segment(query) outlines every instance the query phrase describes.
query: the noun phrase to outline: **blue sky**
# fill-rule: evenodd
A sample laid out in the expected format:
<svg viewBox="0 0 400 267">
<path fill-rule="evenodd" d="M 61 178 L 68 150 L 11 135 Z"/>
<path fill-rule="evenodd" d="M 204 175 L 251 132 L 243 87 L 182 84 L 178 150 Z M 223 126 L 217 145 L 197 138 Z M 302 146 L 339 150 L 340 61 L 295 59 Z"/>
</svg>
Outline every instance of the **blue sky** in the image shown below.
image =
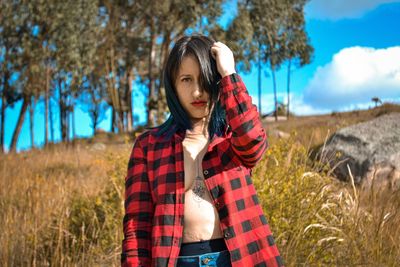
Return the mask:
<svg viewBox="0 0 400 267">
<path fill-rule="evenodd" d="M 336 111 L 343 111 L 368 108 L 372 106 L 371 98 L 376 96 L 387 102 L 400 103 L 400 1 L 380 0 L 355 0 L 351 1 L 339 0 L 312 0 L 306 7 L 306 28 L 315 51 L 312 63 L 300 69 L 291 70 L 291 110 L 298 115 L 321 114 Z M 273 93 L 272 82 L 268 69 L 264 67 L 262 82 L 262 113 L 270 112 L 273 108 Z M 35 111 L 35 144 L 40 147 L 44 141 L 44 104 L 39 102 Z M 81 111 L 79 106 L 75 114 L 76 122 L 76 135 L 81 136 L 90 136 L 92 132 L 88 115 Z M 12 132 L 15 127 L 21 103 L 17 103 L 13 109 L 8 109 L 6 116 L 6 137 L 5 141 L 8 148 Z M 145 104 L 144 92 L 143 88 L 134 87 L 135 101 L 134 105 L 135 113 L 140 119 L 140 123 L 144 122 L 145 115 L 143 111 Z M 257 87 L 257 72 L 255 68 L 252 73 L 242 75 L 254 103 L 258 105 Z M 29 134 L 29 115 L 27 112 L 17 147 L 18 151 L 27 149 L 31 146 Z M 277 75 L 278 100 L 286 103 L 286 65 L 283 65 Z M 235 1 L 225 4 L 225 15 L 221 23 L 228 23 L 234 14 Z M 110 115 L 108 111 L 108 120 L 103 121 L 100 125 L 106 132 L 110 130 Z M 56 125 L 55 139 L 59 141 L 60 135 Z M 59 122 L 57 115 L 55 122 L 57 126 Z"/>
<path fill-rule="evenodd" d="M 386 101 L 400 103 L 400 33 L 400 1 L 384 1 L 362 0 L 347 1 L 337 0 L 333 1 L 313 0 L 306 7 L 306 29 L 310 38 L 315 51 L 312 63 L 292 72 L 291 91 L 291 105 L 294 112 L 299 115 L 317 114 L 372 107 L 371 97 L 377 96 Z M 272 78 L 264 76 L 263 81 L 262 112 L 272 111 L 273 105 Z M 284 64 L 278 74 L 278 98 L 285 103 L 286 95 L 286 68 Z M 247 86 L 257 104 L 257 88 L 256 69 L 252 75 L 243 75 Z"/>
</svg>

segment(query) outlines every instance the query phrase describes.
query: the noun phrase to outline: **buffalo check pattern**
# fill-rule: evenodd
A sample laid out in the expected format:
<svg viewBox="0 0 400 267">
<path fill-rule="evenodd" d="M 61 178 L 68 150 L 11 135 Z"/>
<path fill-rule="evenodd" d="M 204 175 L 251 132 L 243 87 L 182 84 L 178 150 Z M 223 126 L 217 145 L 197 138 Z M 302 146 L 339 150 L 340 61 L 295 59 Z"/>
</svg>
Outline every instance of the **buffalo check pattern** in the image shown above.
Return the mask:
<svg viewBox="0 0 400 267">
<path fill-rule="evenodd" d="M 239 75 L 233 74 L 221 79 L 219 83 L 221 92 L 220 101 L 225 111 L 228 127 L 223 135 L 213 137 L 202 162 L 202 168 L 206 186 L 217 209 L 225 242 L 229 251 L 233 267 L 267 267 L 284 266 L 260 204 L 250 175 L 251 169 L 261 158 L 267 146 L 266 135 L 259 119 L 259 115 Z M 158 129 L 154 128 L 145 132 L 138 137 L 132 149 L 125 181 L 125 214 L 123 222 L 124 237 L 121 258 L 122 266 L 163 267 L 175 267 L 182 242 L 184 205 L 184 168 L 182 143 L 186 132 L 177 130 L 171 137 L 155 135 Z"/>
</svg>

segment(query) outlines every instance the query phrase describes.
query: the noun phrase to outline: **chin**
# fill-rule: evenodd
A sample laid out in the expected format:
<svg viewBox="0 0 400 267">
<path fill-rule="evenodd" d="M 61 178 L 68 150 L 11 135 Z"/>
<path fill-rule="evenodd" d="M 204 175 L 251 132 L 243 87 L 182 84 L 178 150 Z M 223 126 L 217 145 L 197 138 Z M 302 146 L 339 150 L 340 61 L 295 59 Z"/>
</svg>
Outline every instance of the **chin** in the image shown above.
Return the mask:
<svg viewBox="0 0 400 267">
<path fill-rule="evenodd" d="M 203 120 L 207 118 L 207 115 L 203 116 L 191 116 L 191 120 L 194 121 L 198 121 Z"/>
</svg>

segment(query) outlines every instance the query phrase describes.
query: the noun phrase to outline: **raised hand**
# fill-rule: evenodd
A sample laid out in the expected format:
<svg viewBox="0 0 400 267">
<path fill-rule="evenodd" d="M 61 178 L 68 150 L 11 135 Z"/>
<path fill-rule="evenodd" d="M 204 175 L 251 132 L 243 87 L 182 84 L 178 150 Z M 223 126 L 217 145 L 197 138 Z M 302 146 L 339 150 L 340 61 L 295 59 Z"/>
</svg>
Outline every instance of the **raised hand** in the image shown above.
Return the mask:
<svg viewBox="0 0 400 267">
<path fill-rule="evenodd" d="M 222 77 L 224 77 L 236 72 L 235 70 L 235 66 L 234 57 L 232 52 L 228 46 L 223 43 L 219 42 L 215 42 L 211 48 L 211 53 L 217 64 L 217 69 L 221 76 Z"/>
</svg>

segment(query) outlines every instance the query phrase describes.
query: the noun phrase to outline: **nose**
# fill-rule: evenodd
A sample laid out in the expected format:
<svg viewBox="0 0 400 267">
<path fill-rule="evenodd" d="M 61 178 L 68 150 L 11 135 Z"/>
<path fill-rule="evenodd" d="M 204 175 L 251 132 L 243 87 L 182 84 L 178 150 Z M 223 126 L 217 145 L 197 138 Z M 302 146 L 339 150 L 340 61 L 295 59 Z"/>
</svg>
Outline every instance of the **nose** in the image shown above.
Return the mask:
<svg viewBox="0 0 400 267">
<path fill-rule="evenodd" d="M 198 83 L 196 83 L 194 87 L 193 93 L 193 97 L 195 98 L 199 98 L 203 95 L 204 91 Z"/>
</svg>

